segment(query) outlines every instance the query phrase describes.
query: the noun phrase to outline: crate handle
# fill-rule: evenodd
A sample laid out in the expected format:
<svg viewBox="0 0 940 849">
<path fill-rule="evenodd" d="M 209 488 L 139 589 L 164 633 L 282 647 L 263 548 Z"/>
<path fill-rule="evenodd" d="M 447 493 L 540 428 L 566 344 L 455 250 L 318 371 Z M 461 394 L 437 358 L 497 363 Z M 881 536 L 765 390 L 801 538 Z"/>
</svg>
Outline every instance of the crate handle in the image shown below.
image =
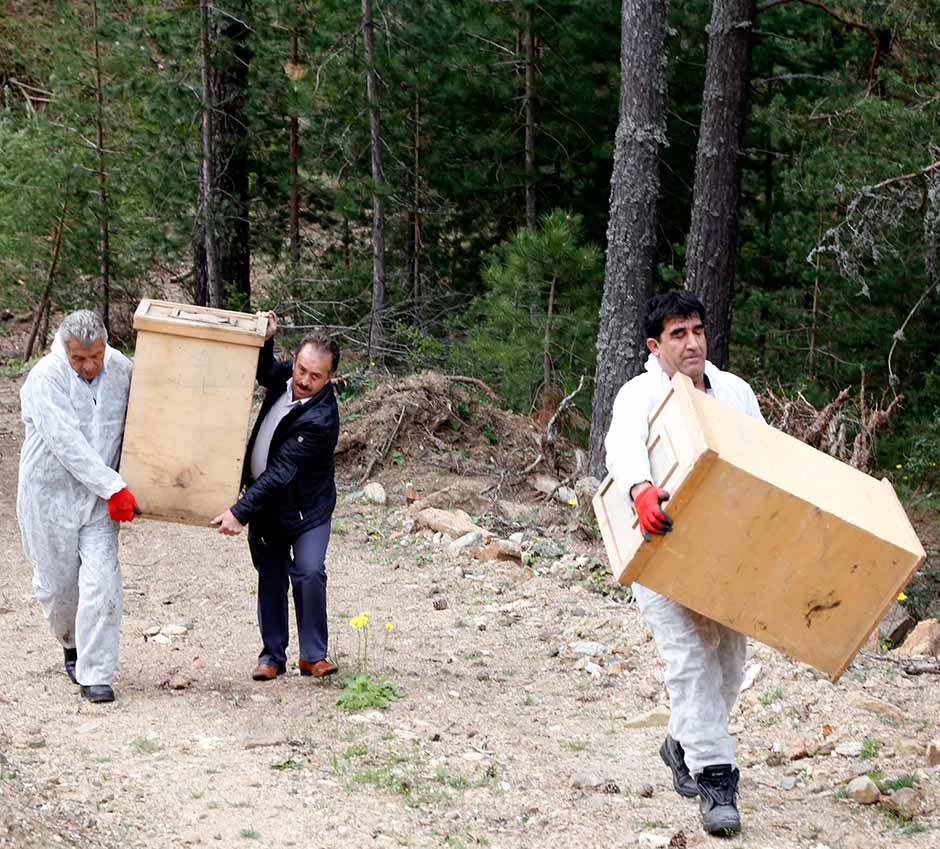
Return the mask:
<svg viewBox="0 0 940 849">
<path fill-rule="evenodd" d="M 181 309 L 177 309 L 174 316 L 175 317 L 191 321 L 212 324 L 231 324 L 230 320 L 225 317 L 208 314 L 186 312 Z"/>
</svg>

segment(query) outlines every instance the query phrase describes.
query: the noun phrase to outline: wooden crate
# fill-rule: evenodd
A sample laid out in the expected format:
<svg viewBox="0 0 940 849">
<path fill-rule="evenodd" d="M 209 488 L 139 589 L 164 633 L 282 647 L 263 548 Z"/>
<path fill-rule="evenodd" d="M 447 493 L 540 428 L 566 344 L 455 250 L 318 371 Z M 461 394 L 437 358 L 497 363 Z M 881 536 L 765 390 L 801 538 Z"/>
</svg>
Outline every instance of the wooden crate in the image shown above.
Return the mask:
<svg viewBox="0 0 940 849">
<path fill-rule="evenodd" d="M 677 373 L 666 397 L 651 416 L 648 444 L 653 482 L 672 494 L 665 508 L 674 520 L 674 531 L 644 542 L 632 507 L 609 476 L 602 484 L 593 502 L 614 576 L 624 585 L 635 581 L 694 610 L 810 664 L 837 680 L 926 555 L 889 481 L 879 481 L 698 391 L 687 377 Z"/>
<path fill-rule="evenodd" d="M 137 498 L 145 517 L 191 524 L 206 524 L 237 500 L 246 444 L 259 348 L 263 345 L 267 321 L 265 316 L 143 299 L 135 314 L 133 325 L 138 333 L 120 469 L 121 475 Z"/>
</svg>

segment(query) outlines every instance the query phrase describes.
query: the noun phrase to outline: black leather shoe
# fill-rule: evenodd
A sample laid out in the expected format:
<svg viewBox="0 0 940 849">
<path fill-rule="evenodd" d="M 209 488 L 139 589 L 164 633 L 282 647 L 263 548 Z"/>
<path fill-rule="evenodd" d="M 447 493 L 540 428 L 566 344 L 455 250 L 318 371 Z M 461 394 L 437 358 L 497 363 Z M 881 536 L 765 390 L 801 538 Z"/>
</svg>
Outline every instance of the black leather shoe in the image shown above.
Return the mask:
<svg viewBox="0 0 940 849">
<path fill-rule="evenodd" d="M 77 650 L 74 648 L 64 648 L 64 667 L 67 674 L 73 684 L 78 684 L 75 672 L 77 660 Z"/>
<path fill-rule="evenodd" d="M 81 697 L 94 703 L 114 702 L 114 694 L 110 685 L 80 685 Z"/>
<path fill-rule="evenodd" d="M 696 783 L 689 771 L 684 760 L 684 752 L 679 742 L 667 735 L 659 751 L 662 760 L 672 771 L 674 789 L 680 795 L 687 798 L 695 798 L 699 796 L 699 791 Z"/>
<path fill-rule="evenodd" d="M 736 803 L 736 798 L 739 776 L 739 771 L 728 764 L 706 766 L 696 779 L 700 795 L 700 808 L 704 829 L 707 833 L 727 836 L 740 831 L 740 818 Z"/>
</svg>

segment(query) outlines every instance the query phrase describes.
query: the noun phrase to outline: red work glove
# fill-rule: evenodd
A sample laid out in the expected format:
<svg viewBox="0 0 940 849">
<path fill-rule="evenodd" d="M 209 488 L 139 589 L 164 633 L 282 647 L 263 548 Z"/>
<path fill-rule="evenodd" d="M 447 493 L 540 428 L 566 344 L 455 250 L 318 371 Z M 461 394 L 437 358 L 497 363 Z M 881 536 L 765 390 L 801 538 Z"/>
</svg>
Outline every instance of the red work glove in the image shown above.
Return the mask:
<svg viewBox="0 0 940 849">
<path fill-rule="evenodd" d="M 670 498 L 669 492 L 651 485 L 640 492 L 634 500 L 634 505 L 642 532 L 646 541 L 650 541 L 652 534 L 664 535 L 672 530 L 672 520 L 661 508 L 662 503 Z"/>
<path fill-rule="evenodd" d="M 126 487 L 110 497 L 107 502 L 108 510 L 110 518 L 114 521 L 132 521 L 135 515 L 140 515 L 141 511 L 137 502 L 130 490 Z"/>
</svg>

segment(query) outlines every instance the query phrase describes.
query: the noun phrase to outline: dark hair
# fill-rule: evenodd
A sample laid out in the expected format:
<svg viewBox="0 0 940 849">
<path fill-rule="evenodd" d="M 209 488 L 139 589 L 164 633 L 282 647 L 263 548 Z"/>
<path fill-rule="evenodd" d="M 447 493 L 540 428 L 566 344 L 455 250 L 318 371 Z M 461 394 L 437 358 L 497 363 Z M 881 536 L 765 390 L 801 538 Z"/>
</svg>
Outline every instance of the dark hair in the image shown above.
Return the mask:
<svg viewBox="0 0 940 849">
<path fill-rule="evenodd" d="M 331 357 L 331 375 L 336 373 L 340 358 L 340 351 L 337 342 L 326 334 L 321 332 L 314 332 L 304 336 L 297 348 L 295 354 L 295 358 L 305 346 L 310 345 L 322 353 L 329 353 Z"/>
<path fill-rule="evenodd" d="M 677 290 L 652 296 L 645 304 L 645 310 L 644 329 L 646 338 L 658 339 L 663 331 L 664 323 L 667 318 L 688 318 L 696 313 L 704 324 L 706 317 L 705 308 L 701 301 L 693 294 L 685 290 Z"/>
</svg>

